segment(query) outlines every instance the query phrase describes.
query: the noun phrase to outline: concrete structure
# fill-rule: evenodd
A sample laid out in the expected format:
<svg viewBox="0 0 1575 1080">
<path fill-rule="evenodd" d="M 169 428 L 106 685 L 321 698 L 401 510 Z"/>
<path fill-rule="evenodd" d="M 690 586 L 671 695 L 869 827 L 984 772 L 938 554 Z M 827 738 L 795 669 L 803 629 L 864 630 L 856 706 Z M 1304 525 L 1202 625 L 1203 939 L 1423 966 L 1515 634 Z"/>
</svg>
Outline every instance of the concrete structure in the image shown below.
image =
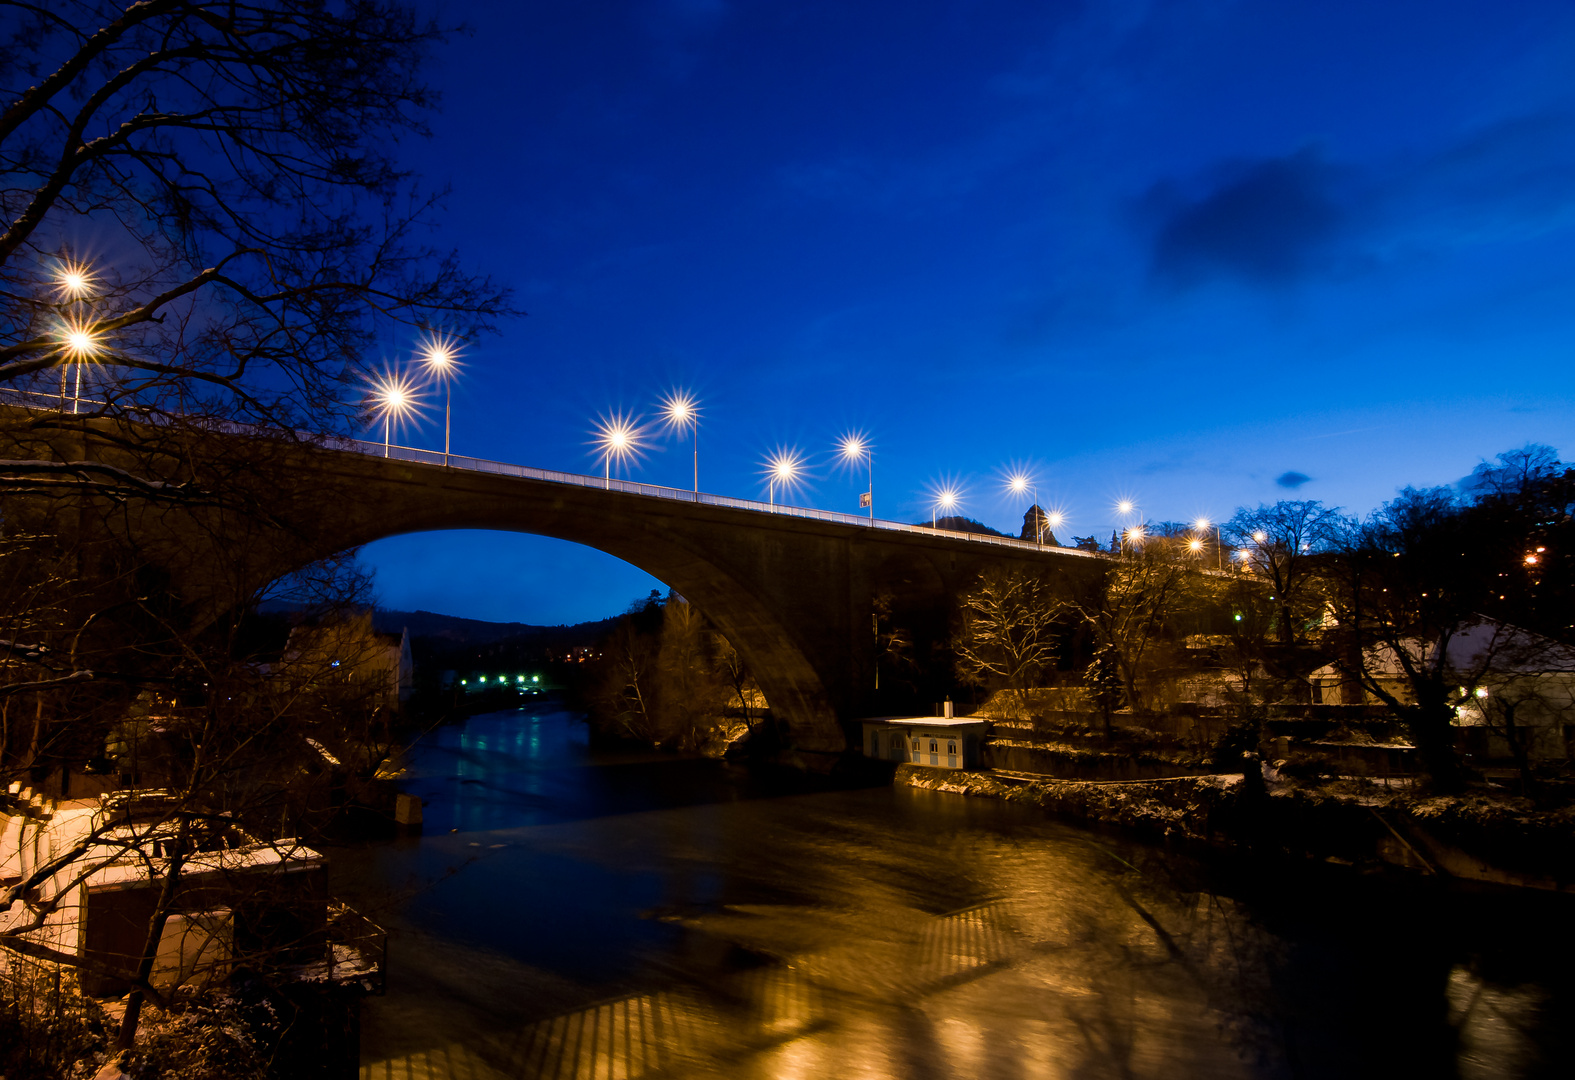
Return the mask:
<svg viewBox="0 0 1575 1080">
<path fill-rule="evenodd" d="M 861 720 L 863 750 L 866 756 L 876 759 L 955 769 L 978 768 L 980 756 L 980 742 L 987 729 L 986 721 L 949 717 L 892 717 Z"/>
</svg>

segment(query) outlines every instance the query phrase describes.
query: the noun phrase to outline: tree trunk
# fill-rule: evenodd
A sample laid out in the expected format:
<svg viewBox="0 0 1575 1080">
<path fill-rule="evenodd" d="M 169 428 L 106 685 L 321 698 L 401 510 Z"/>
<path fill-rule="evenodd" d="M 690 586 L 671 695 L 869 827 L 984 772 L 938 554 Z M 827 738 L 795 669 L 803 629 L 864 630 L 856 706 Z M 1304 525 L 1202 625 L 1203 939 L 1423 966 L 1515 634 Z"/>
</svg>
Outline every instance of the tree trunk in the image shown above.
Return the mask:
<svg viewBox="0 0 1575 1080">
<path fill-rule="evenodd" d="M 150 982 L 157 959 L 158 950 L 177 891 L 185 856 L 187 830 L 183 822 L 178 850 L 171 856 L 158 901 L 148 927 L 148 933 L 136 973 L 137 984 L 130 993 L 116 1043 L 118 1049 L 126 1050 L 133 1048 L 145 994 L 142 988 Z"/>
</svg>

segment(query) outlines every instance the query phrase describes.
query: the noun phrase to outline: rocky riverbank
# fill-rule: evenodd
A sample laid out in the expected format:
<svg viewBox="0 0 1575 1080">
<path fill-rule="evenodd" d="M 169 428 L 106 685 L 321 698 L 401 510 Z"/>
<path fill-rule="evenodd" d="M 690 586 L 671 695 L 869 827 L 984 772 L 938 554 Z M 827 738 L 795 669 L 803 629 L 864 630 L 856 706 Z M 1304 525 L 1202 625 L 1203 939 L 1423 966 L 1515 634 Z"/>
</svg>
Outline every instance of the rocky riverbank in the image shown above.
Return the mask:
<svg viewBox="0 0 1575 1080">
<path fill-rule="evenodd" d="M 1123 781 L 1094 781 L 991 772 L 965 772 L 904 764 L 897 768 L 895 782 L 916 788 L 1032 804 L 1059 818 L 1181 846 L 1236 850 L 1258 856 L 1312 859 L 1372 870 L 1394 867 L 1440 878 L 1575 894 L 1575 808 L 1539 812 L 1523 801 L 1482 795 L 1428 797 L 1369 788 L 1349 791 L 1310 788 L 1275 779 L 1247 782 L 1240 773 Z"/>
</svg>

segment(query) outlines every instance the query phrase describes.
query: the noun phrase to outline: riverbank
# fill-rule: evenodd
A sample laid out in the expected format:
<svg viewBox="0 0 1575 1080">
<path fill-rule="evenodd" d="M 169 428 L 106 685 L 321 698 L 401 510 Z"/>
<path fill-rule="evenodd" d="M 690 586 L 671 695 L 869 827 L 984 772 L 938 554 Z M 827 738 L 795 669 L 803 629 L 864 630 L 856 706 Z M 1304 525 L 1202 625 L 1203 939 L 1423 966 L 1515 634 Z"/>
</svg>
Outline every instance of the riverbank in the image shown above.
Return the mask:
<svg viewBox="0 0 1575 1080">
<path fill-rule="evenodd" d="M 894 784 L 1036 806 L 1056 818 L 1180 847 L 1240 851 L 1258 856 L 1316 860 L 1371 871 L 1397 869 L 1444 879 L 1575 894 L 1575 808 L 1539 812 L 1512 800 L 1480 796 L 1426 797 L 1374 788 L 1361 791 L 1317 790 L 1282 781 L 1246 783 L 1241 773 L 1114 781 L 1051 778 L 1000 772 L 969 772 L 904 764 L 897 767 Z"/>
</svg>

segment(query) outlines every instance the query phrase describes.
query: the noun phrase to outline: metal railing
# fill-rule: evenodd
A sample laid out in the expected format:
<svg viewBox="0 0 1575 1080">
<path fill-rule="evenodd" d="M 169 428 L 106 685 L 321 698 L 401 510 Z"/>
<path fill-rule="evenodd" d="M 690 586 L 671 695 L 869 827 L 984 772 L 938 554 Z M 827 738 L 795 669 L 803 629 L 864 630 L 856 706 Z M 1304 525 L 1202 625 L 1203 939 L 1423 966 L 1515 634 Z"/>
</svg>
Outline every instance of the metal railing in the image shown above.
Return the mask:
<svg viewBox="0 0 1575 1080">
<path fill-rule="evenodd" d="M 344 452 L 496 475 L 510 476 L 586 488 L 596 488 L 657 499 L 779 515 L 887 531 L 916 534 L 950 541 L 1094 558 L 1101 555 L 1074 548 L 1048 546 L 1029 540 L 904 523 L 839 512 L 723 496 L 656 485 L 542 469 L 429 450 L 333 436 L 324 437 L 301 431 L 299 436 L 311 442 L 321 439 L 327 447 Z M 90 398 L 73 398 L 9 387 L 0 388 L 16 395 L 56 403 L 62 410 L 67 402 L 110 405 Z M 225 424 L 240 433 L 248 429 L 243 425 Z M 152 413 L 140 418 L 145 422 L 157 422 Z M 50 406 L 30 405 L 26 407 L 43 411 Z"/>
<path fill-rule="evenodd" d="M 328 444 L 335 449 L 389 459 L 588 488 L 600 489 L 657 499 L 822 521 L 858 527 L 916 534 L 942 539 L 1093 558 L 1097 555 L 1077 549 L 1041 545 L 1033 541 L 876 519 L 858 515 L 705 493 L 603 477 L 541 469 L 409 447 L 390 445 L 364 440 L 334 439 Z"/>
</svg>

